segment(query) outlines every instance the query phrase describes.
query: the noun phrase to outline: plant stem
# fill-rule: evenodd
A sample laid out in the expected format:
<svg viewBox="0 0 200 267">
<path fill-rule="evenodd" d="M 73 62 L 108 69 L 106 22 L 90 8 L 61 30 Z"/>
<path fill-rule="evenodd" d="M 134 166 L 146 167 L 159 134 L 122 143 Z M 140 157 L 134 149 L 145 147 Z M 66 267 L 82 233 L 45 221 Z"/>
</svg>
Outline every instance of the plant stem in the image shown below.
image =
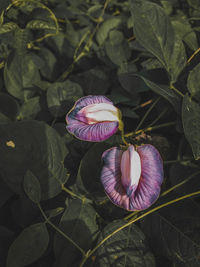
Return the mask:
<svg viewBox="0 0 200 267">
<path fill-rule="evenodd" d="M 184 97 L 184 94 L 181 92 L 176 88 L 175 88 L 173 84 L 171 82 L 170 87 L 170 89 L 174 90 L 174 91 L 182 97 Z"/>
<path fill-rule="evenodd" d="M 83 198 L 77 195 L 73 192 L 64 186 L 64 184 L 61 184 L 61 186 L 62 190 L 66 192 L 72 196 L 72 197 L 79 198 L 81 200 L 83 200 Z"/>
<path fill-rule="evenodd" d="M 141 120 L 136 128 L 135 132 L 136 131 L 141 127 L 141 126 L 151 111 L 155 106 L 161 98 L 162 97 L 158 97 L 152 104 L 147 111 Z"/>
<path fill-rule="evenodd" d="M 175 122 L 167 122 L 169 123 L 165 123 L 158 125 L 150 127 L 147 127 L 147 128 L 136 131 L 135 131 L 125 134 L 125 137 L 135 136 L 140 134 L 144 132 L 152 131 L 157 129 L 166 127 L 175 125 L 177 123 Z"/>
<path fill-rule="evenodd" d="M 95 248 L 87 252 L 83 258 L 81 262 L 80 267 L 84 267 L 83 266 L 89 257 L 103 244 L 110 238 L 117 233 L 135 222 L 156 211 L 164 207 L 168 206 L 172 204 L 180 201 L 190 197 L 195 196 L 200 194 L 200 191 L 196 191 L 196 192 L 191 193 L 178 198 L 165 203 L 150 210 L 138 217 L 130 220 L 129 222 L 117 229 L 107 236 L 100 242 L 99 242 Z"/>
<path fill-rule="evenodd" d="M 85 251 L 78 245 L 68 236 L 61 230 L 52 223 L 47 217 L 42 208 L 40 204 L 41 203 L 36 204 L 38 205 L 38 207 L 40 210 L 47 224 L 48 223 L 50 225 L 59 233 L 66 239 L 70 242 L 80 251 L 83 256 L 85 256 Z"/>
</svg>

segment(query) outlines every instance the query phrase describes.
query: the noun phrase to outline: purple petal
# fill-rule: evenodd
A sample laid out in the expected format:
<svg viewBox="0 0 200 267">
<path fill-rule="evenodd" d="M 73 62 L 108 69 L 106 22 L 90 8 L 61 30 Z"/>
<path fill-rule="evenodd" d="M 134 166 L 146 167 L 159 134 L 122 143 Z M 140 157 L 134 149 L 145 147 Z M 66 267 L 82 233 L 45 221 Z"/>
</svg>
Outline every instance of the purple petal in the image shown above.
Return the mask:
<svg viewBox="0 0 200 267">
<path fill-rule="evenodd" d="M 101 172 L 101 181 L 104 187 L 104 189 L 106 193 L 112 202 L 116 205 L 121 207 L 125 209 L 129 209 L 129 198 L 126 194 L 126 192 L 121 182 L 121 172 L 120 167 L 121 159 L 123 151 L 117 147 L 113 147 L 113 148 L 107 150 L 103 153 L 102 157 L 104 164 L 104 165 Z"/>
<path fill-rule="evenodd" d="M 113 104 L 107 97 L 103 96 L 95 96 L 89 95 L 91 96 L 87 96 L 83 97 L 77 101 L 76 102 L 74 106 L 69 112 L 66 116 L 67 128 L 67 130 L 78 138 L 85 141 L 91 141 L 95 142 L 104 141 L 115 133 L 116 133 L 118 129 L 119 123 L 118 121 L 109 121 L 99 122 L 92 124 L 88 124 L 86 119 L 80 118 L 80 114 L 82 113 L 78 112 L 89 105 L 104 103 L 114 106 Z"/>
<path fill-rule="evenodd" d="M 68 131 L 74 135 L 79 139 L 86 141 L 90 141 L 95 142 L 104 141 L 118 131 L 118 122 L 104 122 L 95 124 L 91 124 L 89 125 L 79 121 L 75 120 L 66 127 Z"/>
<path fill-rule="evenodd" d="M 130 198 L 130 209 L 133 210 L 141 210 L 146 209 L 152 205 L 157 199 L 159 196 L 160 192 L 160 188 L 163 181 L 163 163 L 160 155 L 157 149 L 151 145 L 143 145 L 137 148 L 137 152 L 139 153 L 141 160 L 141 167 L 142 171 L 140 180 L 137 188 L 133 195 Z"/>
<path fill-rule="evenodd" d="M 101 173 L 101 181 L 104 187 L 105 192 L 113 203 L 118 206 L 127 210 L 133 211 L 146 209 L 152 205 L 156 200 L 160 193 L 160 189 L 163 179 L 163 165 L 162 160 L 159 153 L 156 148 L 151 145 L 144 145 L 137 148 L 137 151 L 140 157 L 141 161 L 141 176 L 138 185 L 136 189 L 131 195 L 127 194 L 126 190 L 122 183 L 122 175 L 121 171 L 122 155 L 124 152 L 119 148 L 115 147 L 105 151 L 102 156 L 103 162 L 104 164 Z"/>
</svg>

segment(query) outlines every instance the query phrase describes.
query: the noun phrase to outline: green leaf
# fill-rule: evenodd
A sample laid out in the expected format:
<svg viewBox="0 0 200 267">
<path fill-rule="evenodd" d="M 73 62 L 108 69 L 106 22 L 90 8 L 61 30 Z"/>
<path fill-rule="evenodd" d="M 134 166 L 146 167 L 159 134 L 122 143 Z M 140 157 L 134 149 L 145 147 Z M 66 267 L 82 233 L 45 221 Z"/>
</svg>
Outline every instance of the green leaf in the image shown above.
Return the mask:
<svg viewBox="0 0 200 267">
<path fill-rule="evenodd" d="M 141 222 L 142 229 L 148 238 L 151 246 L 154 253 L 159 256 L 163 256 L 174 263 L 173 266 L 179 266 L 183 267 L 190 266 L 199 267 L 199 260 L 197 256 L 200 252 L 200 234 L 200 217 L 199 208 L 195 205 L 193 201 L 188 200 L 184 200 L 184 202 L 173 204 L 173 206 L 166 207 L 158 212 L 152 214 L 145 217 Z"/>
<path fill-rule="evenodd" d="M 22 119 L 22 120 L 34 119 L 41 109 L 39 101 L 40 101 L 40 97 L 36 96 L 36 97 L 31 98 L 25 101 L 22 105 L 20 109 L 20 110 L 19 114 L 17 118 L 18 120 Z"/>
<path fill-rule="evenodd" d="M 198 64 L 190 71 L 187 82 L 187 86 L 190 93 L 192 97 L 193 97 L 200 102 L 200 63 Z"/>
<path fill-rule="evenodd" d="M 55 24 L 52 24 L 52 22 L 48 22 L 43 20 L 36 19 L 38 20 L 32 20 L 27 23 L 26 28 L 31 29 L 46 30 L 56 30 L 56 28 Z"/>
<path fill-rule="evenodd" d="M 50 218 L 55 217 L 59 215 L 64 212 L 65 209 L 63 207 L 59 207 L 51 210 L 47 210 L 46 213 L 46 215 Z"/>
<path fill-rule="evenodd" d="M 120 108 L 120 109 L 122 113 L 122 116 L 125 117 L 136 119 L 140 116 L 136 115 L 138 114 L 136 113 L 131 109 L 133 108 L 127 107 L 124 107 Z"/>
<path fill-rule="evenodd" d="M 25 97 L 24 98 L 24 93 L 23 89 L 33 87 L 35 83 L 39 81 L 40 79 L 39 71 L 38 70 L 33 62 L 30 54 L 21 54 L 15 53 L 14 56 L 11 54 L 8 59 L 5 65 L 4 71 L 4 75 L 5 85 L 8 92 L 13 96 L 23 101 Z"/>
<path fill-rule="evenodd" d="M 83 94 L 82 90 L 80 86 L 80 85 L 69 80 L 64 81 L 66 82 L 57 82 L 51 85 L 48 90 L 47 93 L 47 102 L 49 109 L 53 116 L 58 117 L 59 117 L 67 113 L 77 99 L 78 100 Z"/>
<path fill-rule="evenodd" d="M 187 0 L 188 3 L 191 7 L 199 9 L 197 8 L 200 8 L 200 0 Z"/>
<path fill-rule="evenodd" d="M 78 82 L 83 89 L 85 95 L 101 95 L 106 94 L 107 91 L 110 86 L 110 81 L 109 76 L 107 73 L 108 70 L 104 68 L 98 67 L 94 67 L 96 68 L 93 68 L 75 75 L 73 78 L 73 81 Z"/>
<path fill-rule="evenodd" d="M 41 257 L 46 250 L 48 246 L 49 240 L 49 235 L 45 224 L 43 223 L 39 223 L 32 225 L 22 231 L 9 248 L 7 262 L 7 267 L 13 267 L 26 266 L 32 263 Z"/>
<path fill-rule="evenodd" d="M 38 203 L 41 201 L 41 191 L 40 184 L 38 180 L 32 172 L 28 170 L 25 175 L 24 177 L 24 181 L 23 186 L 24 186 L 24 190 L 27 195 L 33 202 L 37 204 Z"/>
<path fill-rule="evenodd" d="M 9 95 L 5 93 L 0 93 L 0 111 L 2 114 L 1 118 L 3 118 L 3 114 L 4 115 L 8 118 L 12 120 L 15 120 L 17 113 L 18 115 L 19 109 L 19 105 L 15 99 Z"/>
<path fill-rule="evenodd" d="M 62 231 L 84 250 L 87 251 L 91 246 L 96 237 L 98 232 L 98 228 L 96 222 L 96 212 L 93 207 L 89 204 L 85 204 L 81 201 L 77 199 L 69 200 L 67 206 L 66 210 L 62 216 L 59 227 Z M 55 266 L 59 267 L 63 267 L 67 263 L 68 266 L 77 266 L 77 261 L 81 259 L 81 255 L 75 246 L 58 233 L 56 233 L 55 238 L 54 245 L 54 249 L 56 260 Z"/>
<path fill-rule="evenodd" d="M 200 134 L 199 136 L 200 128 L 200 121 L 199 117 L 200 111 L 200 105 L 194 101 L 186 94 L 183 99 L 182 108 L 182 119 L 184 132 L 187 139 L 192 149 L 194 157 L 196 160 L 200 159 Z"/>
<path fill-rule="evenodd" d="M 1 250 L 0 257 L 0 262 L 2 266 L 6 266 L 6 260 L 8 252 L 8 250 L 10 246 L 13 241 L 14 236 L 14 232 L 13 232 L 7 228 L 1 225 L 0 226 L 0 252 Z"/>
<path fill-rule="evenodd" d="M 167 15 L 165 13 L 162 7 L 154 3 L 146 1 L 137 0 L 135 1 L 130 1 L 131 7 L 132 16 L 134 24 L 134 33 L 137 39 L 146 50 L 150 52 L 156 57 L 157 57 L 169 74 L 172 82 L 175 82 L 178 76 L 184 67 L 186 63 L 186 59 L 185 50 L 182 41 L 174 34 L 174 30 Z"/>
<path fill-rule="evenodd" d="M 98 248 L 94 266 L 103 267 L 108 267 L 112 266 L 121 267 L 138 267 L 142 266 L 151 267 L 155 266 L 155 262 L 153 254 L 150 251 L 146 243 L 146 239 L 139 227 L 133 224 L 128 227 L 121 230 L 117 233 L 108 239 L 103 245 Z M 118 220 L 110 223 L 104 228 L 100 235 L 97 243 L 101 242 L 107 236 L 117 229 L 123 226 L 126 223 L 122 220 Z"/>
<path fill-rule="evenodd" d="M 175 32 L 175 34 L 179 35 L 182 40 L 188 45 L 190 49 L 194 51 L 198 49 L 198 44 L 197 37 L 190 24 L 186 18 L 182 13 L 181 15 L 176 18 L 172 20 L 172 24 L 174 28 Z"/>
<path fill-rule="evenodd" d="M 12 22 L 7 22 L 9 23 L 6 23 L 2 25 L 0 25 L 0 34 L 2 34 L 10 32 L 15 30 L 19 27 L 18 26 L 17 24 Z"/>
<path fill-rule="evenodd" d="M 131 55 L 131 51 L 127 42 L 124 38 L 123 33 L 119 31 L 115 30 L 113 30 L 109 32 L 109 40 L 105 42 L 105 46 L 106 52 L 111 61 L 115 64 L 120 66 L 122 63 L 127 62 Z"/>
<path fill-rule="evenodd" d="M 96 37 L 97 41 L 100 46 L 104 43 L 108 36 L 110 30 L 115 29 L 113 28 L 117 28 L 117 26 L 121 23 L 121 19 L 116 17 L 112 17 L 114 18 L 110 18 L 106 20 L 106 21 L 102 23 L 97 32 Z"/>
<path fill-rule="evenodd" d="M 61 183 L 64 183 L 66 179 L 66 170 L 64 167 L 64 159 L 68 151 L 67 150 L 61 138 L 57 132 L 45 123 L 37 121 L 23 121 L 21 122 L 0 125 L 0 154 L 4 155 L 0 162 L 0 174 L 5 181 L 13 191 L 23 195 L 25 193 L 22 189 L 23 178 L 27 170 L 29 170 L 36 176 L 40 183 L 42 194 L 41 196 L 42 200 L 52 198 L 61 192 Z"/>
<path fill-rule="evenodd" d="M 156 93 L 160 95 L 166 99 L 174 108 L 178 114 L 180 113 L 181 105 L 181 97 L 176 94 L 175 94 L 173 90 L 168 87 L 170 86 L 157 84 L 141 76 L 140 76 L 146 84 L 148 86 Z"/>
<path fill-rule="evenodd" d="M 101 157 L 104 151 L 111 147 L 107 144 L 103 143 L 98 143 L 100 144 L 94 144 L 88 151 L 82 159 L 78 172 L 76 183 L 76 185 L 81 192 L 85 194 L 86 194 L 90 193 L 88 197 L 95 198 L 105 198 L 106 196 L 103 190 L 103 187 L 100 181 L 100 175 L 102 166 Z M 88 169 L 88 163 L 90 167 Z"/>
</svg>

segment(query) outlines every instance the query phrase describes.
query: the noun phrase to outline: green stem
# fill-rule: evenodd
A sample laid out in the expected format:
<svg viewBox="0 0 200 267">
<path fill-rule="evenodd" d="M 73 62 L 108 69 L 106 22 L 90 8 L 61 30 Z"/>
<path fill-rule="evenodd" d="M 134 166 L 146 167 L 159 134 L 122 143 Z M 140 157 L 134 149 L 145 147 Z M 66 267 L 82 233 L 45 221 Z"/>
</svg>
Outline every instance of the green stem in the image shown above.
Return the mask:
<svg viewBox="0 0 200 267">
<path fill-rule="evenodd" d="M 150 127 L 151 127 L 155 124 L 161 119 L 163 115 L 165 115 L 168 110 L 169 109 L 164 109 L 157 117 L 149 126 Z M 148 128 L 148 127 L 147 126 L 147 128 Z"/>
<path fill-rule="evenodd" d="M 117 229 L 107 236 L 100 242 L 99 242 L 95 248 L 87 252 L 83 258 L 80 264 L 80 267 L 84 267 L 83 266 L 89 257 L 103 244 L 110 238 L 117 233 L 135 222 L 156 211 L 164 207 L 168 206 L 172 204 L 180 201 L 190 197 L 195 196 L 200 194 L 200 191 L 196 191 L 196 192 L 191 193 L 178 198 L 160 205 L 156 207 L 151 210 L 150 210 L 138 217 L 130 220 L 130 221 L 121 227 Z"/>
<path fill-rule="evenodd" d="M 62 190 L 66 192 L 72 196 L 72 197 L 79 198 L 81 200 L 83 200 L 83 198 L 77 195 L 73 192 L 64 186 L 64 184 L 61 185 Z"/>
<path fill-rule="evenodd" d="M 41 203 L 36 204 L 38 205 L 38 207 L 40 210 L 47 224 L 48 223 L 50 225 L 59 233 L 66 239 L 70 242 L 80 251 L 83 256 L 85 256 L 86 255 L 84 250 L 80 247 L 68 236 L 62 231 L 51 222 L 44 212 L 40 204 Z"/>
<path fill-rule="evenodd" d="M 141 126 L 151 111 L 155 106 L 161 98 L 162 97 L 158 97 L 152 104 L 147 111 L 141 120 L 136 128 L 135 132 L 136 131 L 141 127 Z"/>
<path fill-rule="evenodd" d="M 171 82 L 170 87 L 170 89 L 174 90 L 174 91 L 182 97 L 184 97 L 184 94 L 181 92 L 176 88 L 175 88 L 173 84 Z"/>
<path fill-rule="evenodd" d="M 164 123 L 156 126 L 148 127 L 147 128 L 136 131 L 135 131 L 125 134 L 125 137 L 135 136 L 141 134 L 141 133 L 155 130 L 166 127 L 172 126 L 176 124 L 176 122 L 167 122 L 169 123 Z"/>
</svg>

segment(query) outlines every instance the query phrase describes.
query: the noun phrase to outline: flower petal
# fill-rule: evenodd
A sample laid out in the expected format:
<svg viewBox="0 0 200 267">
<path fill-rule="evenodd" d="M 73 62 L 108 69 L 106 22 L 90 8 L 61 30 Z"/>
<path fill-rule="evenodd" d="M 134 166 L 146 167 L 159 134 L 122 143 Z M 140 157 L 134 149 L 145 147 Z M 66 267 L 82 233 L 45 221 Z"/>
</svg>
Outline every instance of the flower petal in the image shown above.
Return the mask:
<svg viewBox="0 0 200 267">
<path fill-rule="evenodd" d="M 75 120 L 71 123 L 66 127 L 68 131 L 74 135 L 79 139 L 86 141 L 90 141 L 95 142 L 104 141 L 118 131 L 118 122 L 107 122 L 92 124 L 89 125 L 79 121 Z"/>
<path fill-rule="evenodd" d="M 129 209 L 129 198 L 126 194 L 126 192 L 121 182 L 121 175 L 120 164 L 123 151 L 117 147 L 113 147 L 113 148 L 107 150 L 103 153 L 102 158 L 104 165 L 101 172 L 101 181 L 104 187 L 104 189 L 106 193 L 112 202 L 116 205 L 121 207 L 125 209 Z"/>
<path fill-rule="evenodd" d="M 147 208 L 153 204 L 157 199 L 159 196 L 160 192 L 160 188 L 163 181 L 163 163 L 160 155 L 157 149 L 151 145 L 143 145 L 139 147 L 138 146 L 137 151 L 141 160 L 141 171 L 142 169 L 141 175 L 138 186 L 136 190 L 132 196 L 131 194 L 130 201 L 130 209 L 133 210 L 142 210 Z"/>
<path fill-rule="evenodd" d="M 66 117 L 67 124 L 68 123 L 70 123 L 70 121 L 76 119 L 76 114 L 83 108 L 89 105 L 94 104 L 105 103 L 113 105 L 112 101 L 110 101 L 107 97 L 103 96 L 100 96 L 91 95 L 83 97 L 76 101 L 73 107 L 69 112 Z"/>
<path fill-rule="evenodd" d="M 84 113 L 89 111 L 87 109 L 88 105 L 91 112 L 91 108 L 96 110 L 99 103 L 101 108 L 104 103 L 107 109 L 108 109 L 114 112 L 117 112 L 118 110 L 108 98 L 104 96 L 94 96 L 92 95 L 90 96 L 83 97 L 77 101 L 73 107 L 66 116 L 67 130 L 78 138 L 85 141 L 92 141 L 96 142 L 105 140 L 114 134 L 118 129 L 119 123 L 117 118 L 115 114 L 116 121 L 113 121 L 113 117 L 110 116 L 110 120 L 106 122 L 106 116 L 108 119 L 108 114 L 103 115 L 105 117 L 103 122 L 94 122 L 95 118 L 86 119 Z M 88 122 L 93 122 L 89 124 Z M 99 115 L 102 116 L 102 114 Z"/>
<path fill-rule="evenodd" d="M 140 157 L 137 151 L 135 151 L 135 149 L 133 145 L 131 145 L 127 150 L 123 152 L 123 153 L 121 161 L 121 172 L 122 176 L 121 177 L 121 181 L 125 189 L 128 196 L 130 196 L 133 194 L 137 187 L 141 176 L 141 162 Z"/>
</svg>

